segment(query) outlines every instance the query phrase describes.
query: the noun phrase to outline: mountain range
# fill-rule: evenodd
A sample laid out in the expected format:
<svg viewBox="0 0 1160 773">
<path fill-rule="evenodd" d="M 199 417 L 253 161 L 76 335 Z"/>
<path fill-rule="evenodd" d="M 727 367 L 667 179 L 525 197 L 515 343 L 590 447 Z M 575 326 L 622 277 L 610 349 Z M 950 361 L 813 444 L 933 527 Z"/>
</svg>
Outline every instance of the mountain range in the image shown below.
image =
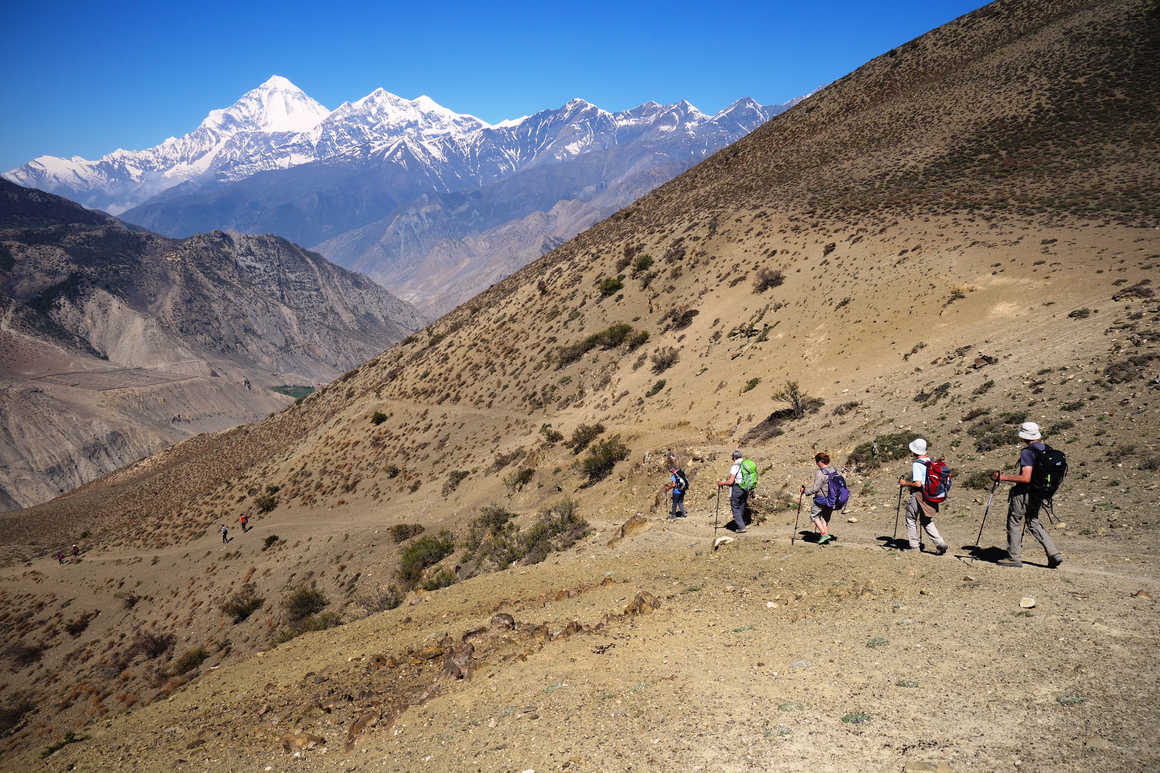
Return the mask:
<svg viewBox="0 0 1160 773">
<path fill-rule="evenodd" d="M 324 383 L 411 333 L 424 322 L 415 310 L 367 278 L 341 268 L 281 238 L 213 232 L 176 240 L 149 233 L 61 198 L 0 180 L 0 438 L 0 510 L 32 505 L 199 432 L 216 431 L 262 417 L 291 401 L 269 387 Z"/>
<path fill-rule="evenodd" d="M 194 132 L 143 151 L 117 150 L 95 161 L 42 156 L 6 174 L 11 181 L 65 196 L 174 238 L 216 229 L 275 234 L 313 247 L 335 262 L 365 273 L 429 313 L 444 311 L 753 129 L 796 102 L 765 107 L 746 97 L 710 117 L 686 101 L 667 106 L 651 102 L 613 114 L 578 98 L 561 107 L 493 125 L 443 107 L 424 95 L 410 101 L 381 89 L 329 111 L 282 76 L 273 76 L 227 109 L 212 111 Z"/>
</svg>

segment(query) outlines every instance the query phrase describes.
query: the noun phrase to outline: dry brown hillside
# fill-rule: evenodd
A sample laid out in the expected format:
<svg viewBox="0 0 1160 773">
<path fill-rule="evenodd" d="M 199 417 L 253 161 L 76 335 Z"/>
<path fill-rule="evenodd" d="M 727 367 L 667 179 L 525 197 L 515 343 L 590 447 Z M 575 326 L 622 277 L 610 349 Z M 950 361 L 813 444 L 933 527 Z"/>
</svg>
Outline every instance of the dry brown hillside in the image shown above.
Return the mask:
<svg viewBox="0 0 1160 773">
<path fill-rule="evenodd" d="M 1160 30 L 1156 3 L 1122 2 L 998 2 L 883 55 L 299 404 L 242 429 L 197 438 L 46 505 L 0 520 L 9 565 L 3 576 L 10 672 L 1 695 L 12 733 L 3 764 L 19 770 L 46 752 L 48 768 L 148 769 L 181 763 L 209 769 L 415 770 L 832 769 L 1145 769 L 1157 766 L 1156 569 L 1160 310 L 1152 278 L 1160 262 L 1160 99 L 1154 61 Z M 1050 573 L 1029 536 L 1024 570 L 998 569 L 1005 503 L 996 495 L 977 562 L 969 559 L 987 496 L 984 471 L 1013 465 L 1022 420 L 1037 420 L 1072 465 L 1055 510 L 1065 566 Z M 955 551 L 945 557 L 888 551 L 907 439 L 919 433 L 957 469 L 956 490 L 938 521 Z M 833 548 L 790 540 L 799 486 L 824 448 L 846 469 L 855 495 Z M 760 463 L 755 529 L 714 553 L 715 486 L 737 445 Z M 664 522 L 662 458 L 673 450 L 691 478 L 688 521 Z M 44 554 L 85 531 L 83 560 L 60 567 Z M 214 530 L 245 513 L 256 527 L 224 546 Z M 261 601 L 239 621 L 228 601 Z"/>
</svg>

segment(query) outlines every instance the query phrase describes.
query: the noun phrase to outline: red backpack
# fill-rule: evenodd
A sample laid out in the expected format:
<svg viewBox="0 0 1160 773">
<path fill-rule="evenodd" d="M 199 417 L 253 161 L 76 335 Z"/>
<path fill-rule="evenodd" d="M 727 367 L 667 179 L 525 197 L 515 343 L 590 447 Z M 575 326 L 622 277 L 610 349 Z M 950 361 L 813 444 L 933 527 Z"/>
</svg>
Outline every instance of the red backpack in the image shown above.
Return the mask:
<svg viewBox="0 0 1160 773">
<path fill-rule="evenodd" d="M 925 480 L 922 490 L 923 499 L 931 503 L 941 503 L 946 499 L 952 484 L 950 469 L 943 460 L 939 459 L 934 461 L 925 461 L 921 462 L 927 469 Z"/>
</svg>

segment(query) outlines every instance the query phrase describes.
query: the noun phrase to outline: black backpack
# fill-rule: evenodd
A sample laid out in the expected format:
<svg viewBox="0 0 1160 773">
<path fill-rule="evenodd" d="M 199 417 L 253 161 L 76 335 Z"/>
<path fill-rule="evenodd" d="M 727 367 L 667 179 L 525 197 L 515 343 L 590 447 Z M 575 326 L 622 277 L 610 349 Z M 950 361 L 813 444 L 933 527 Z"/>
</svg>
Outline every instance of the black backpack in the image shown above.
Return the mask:
<svg viewBox="0 0 1160 773">
<path fill-rule="evenodd" d="M 677 484 L 677 488 L 683 493 L 688 491 L 689 485 L 689 481 L 682 469 L 678 469 L 675 473 Z"/>
<path fill-rule="evenodd" d="M 1033 449 L 1035 456 L 1029 486 L 1030 492 L 1043 501 L 1050 501 L 1062 482 L 1067 470 L 1066 456 L 1062 451 L 1046 446 L 1043 450 Z"/>
</svg>

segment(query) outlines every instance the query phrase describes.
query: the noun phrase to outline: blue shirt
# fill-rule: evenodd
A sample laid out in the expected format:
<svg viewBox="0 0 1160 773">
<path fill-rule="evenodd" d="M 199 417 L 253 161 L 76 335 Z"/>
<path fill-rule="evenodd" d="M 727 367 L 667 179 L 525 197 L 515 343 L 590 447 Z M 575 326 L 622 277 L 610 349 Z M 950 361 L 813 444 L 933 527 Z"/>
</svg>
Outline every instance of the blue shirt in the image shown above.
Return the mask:
<svg viewBox="0 0 1160 773">
<path fill-rule="evenodd" d="M 680 495 L 684 493 L 680 486 L 680 482 L 676 473 L 672 473 L 670 477 L 671 477 L 671 481 L 674 485 L 673 492 L 674 495 Z"/>
</svg>

